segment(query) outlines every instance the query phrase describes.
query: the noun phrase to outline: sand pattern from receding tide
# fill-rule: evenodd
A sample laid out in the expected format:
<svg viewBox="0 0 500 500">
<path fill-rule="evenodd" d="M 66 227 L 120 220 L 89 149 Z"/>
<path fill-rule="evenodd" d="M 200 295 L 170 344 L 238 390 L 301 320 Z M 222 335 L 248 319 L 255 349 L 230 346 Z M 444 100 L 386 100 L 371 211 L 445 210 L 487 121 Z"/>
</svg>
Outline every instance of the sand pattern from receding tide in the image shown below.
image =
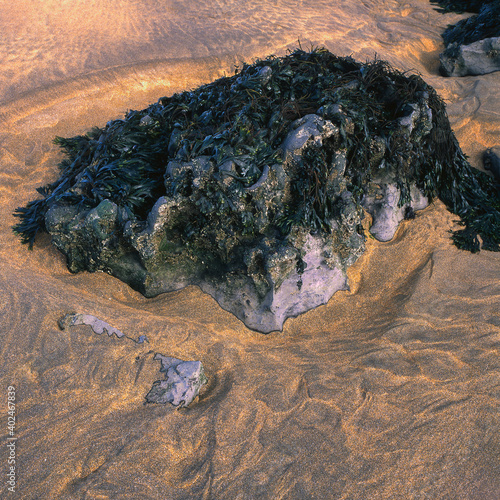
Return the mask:
<svg viewBox="0 0 500 500">
<path fill-rule="evenodd" d="M 169 95 L 233 73 L 235 65 L 297 46 L 323 45 L 336 54 L 363 61 L 378 56 L 404 71 L 416 71 L 443 96 L 458 140 L 474 166 L 481 167 L 480 157 L 485 148 L 500 144 L 500 82 L 498 74 L 446 79 L 437 74 L 441 30 L 464 15 L 439 15 L 426 0 L 305 1 L 238 1 L 79 0 L 70 2 L 23 0 L 0 5 L 0 241 L 1 387 L 16 386 L 17 493 L 8 492 L 4 474 L 0 483 L 0 497 L 30 499 L 270 499 L 337 499 L 341 500 L 436 499 L 498 500 L 500 488 L 500 254 L 484 251 L 474 255 L 454 248 L 448 230 L 456 228 L 455 219 L 438 200 L 413 220 L 403 222 L 394 240 L 385 244 L 368 239 L 368 250 L 350 271 L 350 291 L 337 293 L 328 304 L 285 323 L 284 332 L 264 335 L 251 331 L 195 287 L 147 299 L 106 273 L 70 275 L 61 256 L 43 235 L 30 253 L 12 233 L 13 210 L 36 197 L 35 188 L 56 179 L 61 154 L 51 141 L 55 135 L 73 136 Z M 144 397 L 160 374 L 155 354 L 202 361 L 209 380 L 195 404 L 179 410 L 160 405 L 143 405 Z M 94 333 L 87 325 L 60 330 L 56 321 L 69 312 L 87 313 L 102 319 L 131 338 L 147 335 L 148 344 Z M 6 468 L 6 447 L 0 453 L 0 466 Z M 6 443 L 7 427 L 0 428 L 0 443 Z"/>
</svg>

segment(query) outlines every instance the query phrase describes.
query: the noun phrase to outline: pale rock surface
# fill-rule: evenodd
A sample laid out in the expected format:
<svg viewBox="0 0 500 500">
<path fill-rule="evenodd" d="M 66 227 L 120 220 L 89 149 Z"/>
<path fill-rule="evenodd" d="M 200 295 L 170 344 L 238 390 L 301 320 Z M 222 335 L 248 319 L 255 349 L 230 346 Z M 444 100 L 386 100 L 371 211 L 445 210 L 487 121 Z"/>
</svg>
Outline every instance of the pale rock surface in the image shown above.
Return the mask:
<svg viewBox="0 0 500 500">
<path fill-rule="evenodd" d="M 91 327 L 93 332 L 99 335 L 106 333 L 110 338 L 114 335 L 119 338 L 125 337 L 134 342 L 141 344 L 148 341 L 146 335 L 140 335 L 137 340 L 127 336 L 122 332 L 108 323 L 90 314 L 70 313 L 58 320 L 58 325 L 61 330 L 65 330 L 70 327 L 75 326 L 86 325 Z"/>
<path fill-rule="evenodd" d="M 421 210 L 428 206 L 429 201 L 414 184 L 410 186 L 411 202 L 405 204 L 400 207 L 400 200 L 401 194 L 395 182 L 388 182 L 382 179 L 370 183 L 369 190 L 363 201 L 363 207 L 373 216 L 373 223 L 370 228 L 370 232 L 377 240 L 385 242 L 391 240 L 394 236 L 401 221 L 404 219 L 409 207 L 414 211 Z"/>
<path fill-rule="evenodd" d="M 84 314 L 71 313 L 66 315 L 57 322 L 62 331 L 71 326 L 86 325 L 90 326 L 96 334 L 100 335 L 106 332 L 110 337 L 116 335 L 119 339 L 125 335 L 121 331 L 113 327 L 106 322 L 92 315 Z"/>
</svg>

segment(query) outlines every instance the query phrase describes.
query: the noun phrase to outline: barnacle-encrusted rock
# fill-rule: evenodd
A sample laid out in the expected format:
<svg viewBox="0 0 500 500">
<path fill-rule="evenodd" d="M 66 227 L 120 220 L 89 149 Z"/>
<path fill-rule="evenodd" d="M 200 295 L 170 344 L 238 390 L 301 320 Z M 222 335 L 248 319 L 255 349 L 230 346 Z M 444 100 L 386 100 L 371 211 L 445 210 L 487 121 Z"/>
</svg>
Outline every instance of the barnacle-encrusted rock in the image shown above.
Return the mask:
<svg viewBox="0 0 500 500">
<path fill-rule="evenodd" d="M 477 252 L 481 239 L 483 248 L 498 250 L 500 242 L 498 194 L 488 174 L 471 170 L 453 134 L 441 99 L 420 77 L 403 75 L 379 60 L 364 65 L 319 49 L 306 53 L 300 49 L 283 58 L 272 57 L 244 67 L 237 75 L 218 80 L 194 91 L 163 98 L 145 110 L 129 112 L 125 120 L 116 120 L 83 136 L 57 140 L 69 156 L 61 164 L 62 176 L 58 181 L 38 190 L 44 197 L 16 210 L 21 221 L 14 229 L 31 246 L 39 229 L 49 232 L 56 247 L 66 255 L 70 271 L 103 271 L 118 277 L 148 297 L 197 284 L 251 328 L 263 333 L 281 329 L 284 321 L 327 302 L 336 291 L 348 289 L 347 270 L 365 250 L 364 210 L 373 216 L 372 234 L 383 242 L 392 238 L 402 218 L 410 218 L 436 195 L 462 219 L 465 228 L 454 235 L 456 245 Z"/>
</svg>

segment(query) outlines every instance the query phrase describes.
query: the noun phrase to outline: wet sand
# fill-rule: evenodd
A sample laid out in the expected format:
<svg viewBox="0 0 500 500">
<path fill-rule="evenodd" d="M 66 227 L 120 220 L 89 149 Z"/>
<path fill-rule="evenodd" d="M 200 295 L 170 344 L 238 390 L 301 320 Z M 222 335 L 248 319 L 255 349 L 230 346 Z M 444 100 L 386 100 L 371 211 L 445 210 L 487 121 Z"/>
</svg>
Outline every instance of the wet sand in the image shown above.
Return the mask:
<svg viewBox="0 0 500 500">
<path fill-rule="evenodd" d="M 76 0 L 69 2 L 20 0 L 0 6 L 0 295 L 1 331 L 0 386 L 3 392 L 0 467 L 1 498 L 43 499 L 239 499 L 362 499 L 499 500 L 500 489 L 500 254 L 486 251 L 473 255 L 454 248 L 448 233 L 457 219 L 438 201 L 403 225 L 390 243 L 368 240 L 368 250 L 350 271 L 350 291 L 337 293 L 328 304 L 286 322 L 283 332 L 264 335 L 252 331 L 195 287 L 147 300 L 116 279 L 103 273 L 71 275 L 47 236 L 40 237 L 32 253 L 12 234 L 13 210 L 36 197 L 35 188 L 56 179 L 60 152 L 52 143 L 53 136 L 73 136 L 171 94 L 234 72 L 234 66 L 272 53 L 281 55 L 298 46 L 322 45 L 338 55 L 350 55 L 361 61 L 378 56 L 404 71 L 416 71 L 445 98 L 450 119 L 461 146 L 477 168 L 484 148 L 500 145 L 500 74 L 446 79 L 437 74 L 442 29 L 464 16 L 438 14 L 426 0 L 300 1 L 240 1 Z M 198 399 L 187 409 L 142 404 L 153 382 L 162 378 L 154 353 L 202 361 L 209 380 Z M 83 325 L 61 332 L 56 321 L 69 311 L 93 314 L 134 338 L 146 334 L 150 343 L 138 344 L 124 338 L 99 336 Z M 16 492 L 7 490 L 7 386 L 16 387 Z"/>
</svg>

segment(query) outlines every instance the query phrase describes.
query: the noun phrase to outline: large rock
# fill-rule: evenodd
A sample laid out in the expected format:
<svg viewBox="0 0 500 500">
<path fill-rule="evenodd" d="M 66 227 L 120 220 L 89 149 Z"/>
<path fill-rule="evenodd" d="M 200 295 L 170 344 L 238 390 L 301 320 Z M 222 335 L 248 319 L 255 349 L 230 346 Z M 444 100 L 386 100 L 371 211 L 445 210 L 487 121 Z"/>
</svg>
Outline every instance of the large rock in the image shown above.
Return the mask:
<svg viewBox="0 0 500 500">
<path fill-rule="evenodd" d="M 441 68 L 441 72 L 446 76 L 455 76 L 478 75 L 486 74 L 500 70 L 500 37 L 492 37 L 484 39 L 465 45 L 461 45 L 455 42 L 449 45 L 444 52 L 440 54 Z"/>
<path fill-rule="evenodd" d="M 285 320 L 328 302 L 336 291 L 348 289 L 347 270 L 365 250 L 364 237 L 360 229 L 363 215 L 360 205 L 355 202 L 345 177 L 346 161 L 345 153 L 341 151 L 332 154 L 325 190 L 331 198 L 336 212 L 329 222 L 327 231 L 311 231 L 309 227 L 294 226 L 286 236 L 277 231 L 277 223 L 285 217 L 286 208 L 293 200 L 297 172 L 304 168 L 303 150 L 320 151 L 326 141 L 334 141 L 340 130 L 329 120 L 315 114 L 309 114 L 294 122 L 282 146 L 285 163 L 266 166 L 261 177 L 252 185 L 243 189 L 230 173 L 234 166 L 228 161 L 217 170 L 203 157 L 186 162 L 170 162 L 167 167 L 166 183 L 189 184 L 188 195 L 176 194 L 170 197 L 160 197 L 143 223 L 127 219 L 127 214 L 111 201 L 105 199 L 96 208 L 80 212 L 74 207 L 53 207 L 47 213 L 46 226 L 56 246 L 67 255 L 70 270 L 76 271 L 82 268 L 104 270 L 129 283 L 148 297 L 194 284 L 214 297 L 223 308 L 233 313 L 249 327 L 261 332 L 280 330 Z M 401 204 L 399 190 L 388 173 L 370 184 L 363 205 L 374 217 L 372 234 L 383 242 L 391 239 L 409 207 L 419 210 L 427 205 L 427 200 L 413 184 L 411 188 L 411 202 Z M 193 240 L 193 247 L 183 244 L 178 236 L 179 228 L 198 216 L 197 205 L 206 202 L 206 190 L 214 184 L 229 205 L 242 216 L 254 213 L 252 235 L 236 234 L 230 220 L 222 219 L 205 228 L 204 236 L 211 245 L 199 250 L 200 241 Z M 430 120 L 430 114 L 414 105 L 400 124 L 410 135 L 418 123 L 422 133 L 429 133 L 420 115 Z M 374 150 L 382 158 L 380 147 L 375 144 Z"/>
<path fill-rule="evenodd" d="M 260 179 L 245 189 L 229 174 L 233 166 L 225 164 L 217 170 L 202 158 L 183 163 L 170 162 L 167 167 L 166 183 L 190 183 L 188 195 L 176 194 L 171 197 L 160 197 L 143 223 L 127 219 L 127 214 L 111 201 L 105 199 L 95 209 L 80 211 L 74 207 L 52 207 L 46 215 L 46 227 L 56 245 L 67 257 L 70 270 L 76 271 L 82 268 L 106 271 L 129 283 L 148 297 L 194 284 L 214 297 L 223 308 L 233 313 L 249 327 L 261 332 L 280 330 L 285 320 L 326 303 L 336 291 L 348 289 L 346 270 L 364 251 L 364 238 L 360 230 L 363 212 L 348 190 L 345 175 L 346 159 L 342 151 L 333 156 L 330 166 L 327 190 L 337 207 L 337 216 L 331 219 L 328 232 L 311 232 L 310 228 L 295 225 L 285 237 L 277 230 L 277 221 L 284 217 L 286 204 L 291 203 L 293 185 L 304 147 L 321 148 L 324 142 L 340 132 L 332 122 L 312 113 L 294 122 L 282 146 L 287 161 L 266 167 Z M 214 183 L 228 204 L 242 216 L 254 214 L 252 235 L 236 234 L 231 222 L 222 218 L 206 228 L 204 236 L 211 245 L 203 249 L 183 244 L 178 236 L 178 228 L 197 216 L 197 205 L 207 202 L 206 191 Z"/>
<path fill-rule="evenodd" d="M 57 140 L 70 157 L 61 163 L 61 179 L 38 190 L 44 197 L 16 210 L 21 222 L 13 229 L 31 246 L 39 229 L 50 232 L 54 245 L 66 255 L 70 271 L 105 271 L 126 282 L 148 297 L 196 284 L 251 328 L 264 333 L 281 329 L 285 320 L 326 303 L 336 291 L 348 288 L 347 270 L 365 250 L 365 236 L 362 221 L 366 210 L 373 216 L 372 235 L 384 241 L 393 238 L 399 222 L 427 204 L 427 197 L 439 196 L 454 213 L 460 214 L 466 227 L 454 240 L 458 246 L 477 252 L 479 235 L 488 249 L 497 249 L 496 205 L 484 203 L 493 193 L 488 175 L 472 172 L 451 130 L 443 102 L 421 78 L 392 71 L 382 60 L 364 65 L 321 49 L 307 53 L 299 50 L 283 58 L 270 58 L 245 67 L 234 77 L 220 79 L 196 90 L 163 98 L 143 111 L 130 111 L 125 120 L 116 120 L 83 136 Z"/>
</svg>

